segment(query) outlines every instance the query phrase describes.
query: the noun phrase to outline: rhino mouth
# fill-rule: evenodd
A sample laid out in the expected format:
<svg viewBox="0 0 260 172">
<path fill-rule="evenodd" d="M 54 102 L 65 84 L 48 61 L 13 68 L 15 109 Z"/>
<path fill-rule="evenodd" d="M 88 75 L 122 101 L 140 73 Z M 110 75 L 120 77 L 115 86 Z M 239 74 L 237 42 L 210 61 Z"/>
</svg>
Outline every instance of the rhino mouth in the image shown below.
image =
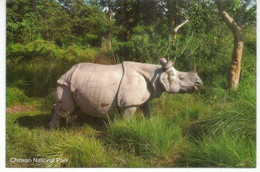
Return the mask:
<svg viewBox="0 0 260 172">
<path fill-rule="evenodd" d="M 195 86 L 191 86 L 187 91 L 188 93 L 192 93 L 198 90 L 198 86 L 194 85 Z"/>
<path fill-rule="evenodd" d="M 196 91 L 198 90 L 198 86 L 193 86 L 193 90 Z"/>
<path fill-rule="evenodd" d="M 195 86 L 190 86 L 185 89 L 182 89 L 178 92 L 181 93 L 192 93 L 197 91 L 199 86 L 193 85 Z"/>
</svg>

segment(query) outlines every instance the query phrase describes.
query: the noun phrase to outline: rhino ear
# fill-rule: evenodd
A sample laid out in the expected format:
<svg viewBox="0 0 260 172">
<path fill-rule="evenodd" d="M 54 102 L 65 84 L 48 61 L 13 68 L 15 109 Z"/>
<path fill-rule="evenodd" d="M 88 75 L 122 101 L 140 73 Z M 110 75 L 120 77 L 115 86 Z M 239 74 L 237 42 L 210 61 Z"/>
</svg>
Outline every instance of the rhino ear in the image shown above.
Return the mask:
<svg viewBox="0 0 260 172">
<path fill-rule="evenodd" d="M 169 60 L 168 62 L 165 58 L 160 58 L 159 60 L 164 69 L 167 69 L 173 66 L 175 64 L 173 62 Z"/>
<path fill-rule="evenodd" d="M 163 86 L 165 90 L 165 91 L 169 92 L 170 84 L 170 83 L 168 79 L 168 74 L 165 72 L 163 72 L 160 77 L 160 81 Z"/>
<path fill-rule="evenodd" d="M 164 58 L 160 58 L 159 60 L 161 65 L 164 66 L 167 62 L 168 61 Z"/>
<path fill-rule="evenodd" d="M 164 68 L 167 69 L 173 66 L 175 64 L 171 61 L 169 61 L 165 64 Z"/>
</svg>

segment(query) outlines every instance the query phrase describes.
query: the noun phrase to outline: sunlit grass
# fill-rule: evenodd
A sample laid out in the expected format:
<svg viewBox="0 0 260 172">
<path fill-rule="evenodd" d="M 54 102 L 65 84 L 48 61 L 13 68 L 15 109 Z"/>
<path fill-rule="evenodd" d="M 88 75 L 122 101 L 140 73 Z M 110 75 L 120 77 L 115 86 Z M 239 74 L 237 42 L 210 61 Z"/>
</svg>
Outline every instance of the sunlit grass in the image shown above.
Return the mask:
<svg viewBox="0 0 260 172">
<path fill-rule="evenodd" d="M 185 140 L 186 139 L 182 138 L 181 128 L 178 124 L 174 124 L 166 118 L 160 115 L 157 115 L 149 119 L 139 118 L 133 118 L 129 120 L 118 119 L 108 126 L 106 137 L 108 141 L 114 148 L 119 149 L 127 150 L 138 156 L 142 157 L 147 158 L 159 159 L 167 161 L 171 160 L 173 162 L 167 162 L 172 164 L 167 165 L 174 165 L 174 161 L 176 161 L 178 155 L 182 150 Z"/>
<path fill-rule="evenodd" d="M 188 144 L 188 148 L 183 157 L 180 161 L 182 166 L 184 165 L 188 167 L 256 167 L 256 147 L 255 140 L 251 140 L 251 139 L 242 135 L 232 134 L 224 132 L 220 134 L 203 135 L 199 140 L 195 139 Z"/>
</svg>

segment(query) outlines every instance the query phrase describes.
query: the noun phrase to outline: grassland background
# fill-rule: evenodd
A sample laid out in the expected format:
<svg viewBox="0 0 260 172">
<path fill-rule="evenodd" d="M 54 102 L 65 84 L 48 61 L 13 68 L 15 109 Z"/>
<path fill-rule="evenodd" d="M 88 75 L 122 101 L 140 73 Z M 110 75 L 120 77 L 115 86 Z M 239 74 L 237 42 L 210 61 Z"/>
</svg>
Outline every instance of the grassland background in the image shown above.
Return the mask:
<svg viewBox="0 0 260 172">
<path fill-rule="evenodd" d="M 13 27 L 19 23 L 9 20 L 6 68 L 7 72 L 6 103 L 7 109 L 22 108 L 22 111 L 12 111 L 6 115 L 6 167 L 13 167 L 256 167 L 256 29 L 252 24 L 244 30 L 245 40 L 245 45 L 242 62 L 242 70 L 240 84 L 238 90 L 234 91 L 228 89 L 227 80 L 231 58 L 233 42 L 233 37 L 220 19 L 214 24 L 214 30 L 209 31 L 205 30 L 193 31 L 197 23 L 191 22 L 178 36 L 173 45 L 169 45 L 168 37 L 163 37 L 163 33 L 159 34 L 156 28 L 160 23 L 156 22 L 151 25 L 139 24 L 132 28 L 131 40 L 125 41 L 120 40 L 119 34 L 114 36 L 111 50 L 91 45 L 96 41 L 100 44 L 99 32 L 86 35 L 86 44 L 79 39 L 68 45 L 61 42 L 68 42 L 64 35 L 58 36 L 56 41 L 40 35 L 31 38 L 33 33 L 21 32 L 17 33 L 23 41 L 10 36 Z M 73 127 L 67 127 L 64 121 L 61 128 L 54 130 L 48 129 L 48 123 L 51 118 L 50 112 L 53 105 L 53 95 L 57 79 L 73 65 L 80 62 L 90 62 L 106 64 L 114 64 L 124 60 L 130 60 L 151 63 L 159 63 L 158 58 L 164 56 L 175 61 L 176 70 L 188 71 L 195 61 L 198 66 L 198 73 L 205 85 L 197 92 L 193 94 L 163 94 L 161 98 L 152 100 L 151 105 L 151 119 L 144 118 L 143 114 L 138 110 L 133 118 L 129 120 L 116 119 L 112 122 L 103 123 L 102 120 L 94 119 L 80 114 L 80 124 Z M 69 163 L 10 163 L 10 157 L 21 158 L 69 158 Z M 23 26 L 27 26 L 29 19 L 23 16 Z M 203 19 L 203 14 L 199 12 L 196 19 Z M 13 11 L 7 13 L 11 16 Z M 12 9 L 15 5 L 7 8 Z M 74 35 L 75 39 L 80 37 Z"/>
</svg>

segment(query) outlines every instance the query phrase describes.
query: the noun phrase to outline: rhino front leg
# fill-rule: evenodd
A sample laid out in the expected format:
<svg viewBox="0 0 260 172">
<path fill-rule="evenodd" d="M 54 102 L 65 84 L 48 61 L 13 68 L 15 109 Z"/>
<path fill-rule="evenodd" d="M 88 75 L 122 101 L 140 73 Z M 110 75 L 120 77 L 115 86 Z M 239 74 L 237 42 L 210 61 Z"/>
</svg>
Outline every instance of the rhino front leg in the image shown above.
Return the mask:
<svg viewBox="0 0 260 172">
<path fill-rule="evenodd" d="M 143 112 L 145 117 L 150 118 L 150 106 L 149 102 L 148 102 L 144 103 L 144 104 L 140 106 Z"/>
<path fill-rule="evenodd" d="M 59 115 L 55 113 L 55 106 L 52 110 L 51 115 L 52 113 L 52 118 L 50 122 L 49 123 L 49 127 L 51 128 L 55 128 L 59 127 L 60 123 L 61 116 L 59 116 Z"/>
<path fill-rule="evenodd" d="M 60 121 L 61 118 L 66 116 L 73 112 L 75 108 L 73 97 L 68 86 L 64 85 L 59 85 L 56 90 L 55 95 L 55 105 L 53 110 L 52 111 L 52 119 L 49 124 L 50 128 L 55 128 L 59 127 Z"/>
<path fill-rule="evenodd" d="M 132 117 L 134 114 L 137 108 L 138 107 L 133 106 L 135 107 L 127 107 L 122 110 L 121 113 L 123 117 L 123 118 L 128 119 L 132 118 Z"/>
</svg>

